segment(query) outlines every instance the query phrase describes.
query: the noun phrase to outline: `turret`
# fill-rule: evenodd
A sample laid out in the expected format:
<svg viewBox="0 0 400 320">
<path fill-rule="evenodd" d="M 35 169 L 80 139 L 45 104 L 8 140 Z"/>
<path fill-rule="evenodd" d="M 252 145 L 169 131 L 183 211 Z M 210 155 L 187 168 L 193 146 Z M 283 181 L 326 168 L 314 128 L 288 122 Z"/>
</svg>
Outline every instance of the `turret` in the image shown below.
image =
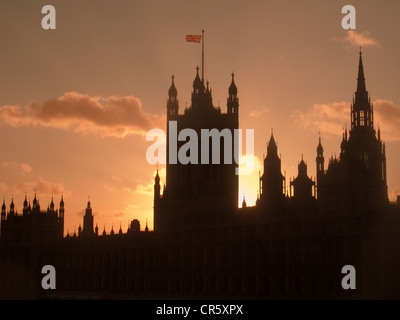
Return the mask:
<svg viewBox="0 0 400 320">
<path fill-rule="evenodd" d="M 25 198 L 23 204 L 23 214 L 24 216 L 28 214 L 29 214 L 28 208 L 28 204 L 27 197 L 25 194 Z"/>
<path fill-rule="evenodd" d="M 317 151 L 316 162 L 316 170 L 317 188 L 317 193 L 318 191 L 318 186 L 324 173 L 324 157 L 323 153 L 324 149 L 323 149 L 321 141 L 321 137 L 319 137 L 319 142 L 316 151 Z"/>
<path fill-rule="evenodd" d="M 242 208 L 246 208 L 247 206 L 246 200 L 245 199 L 245 195 L 243 195 Z"/>
<path fill-rule="evenodd" d="M 15 206 L 13 201 L 13 197 L 12 200 L 10 204 L 10 209 L 9 214 L 10 216 L 14 216 L 15 212 L 15 210 L 14 212 Z"/>
<path fill-rule="evenodd" d="M 316 161 L 317 179 L 318 181 L 318 177 L 324 173 L 324 162 L 323 149 L 321 141 L 321 137 L 319 137 L 319 142 L 316 150 L 317 152 Z"/>
<path fill-rule="evenodd" d="M 87 206 L 85 212 L 85 214 L 83 220 L 83 227 L 82 234 L 86 236 L 92 236 L 94 235 L 93 224 L 93 217 L 92 210 L 91 206 L 90 199 L 88 199 Z"/>
<path fill-rule="evenodd" d="M 37 198 L 36 193 L 35 193 L 32 205 L 32 212 L 37 213 L 41 212 L 40 211 L 40 207 L 39 200 Z"/>
<path fill-rule="evenodd" d="M 63 195 L 61 195 L 60 206 L 59 204 L 58 219 L 59 225 L 61 230 L 61 234 L 63 234 L 64 222 L 64 210 L 65 212 L 64 204 Z"/>
<path fill-rule="evenodd" d="M 154 189 L 154 206 L 156 206 L 157 205 L 160 198 L 160 188 L 161 190 L 160 182 L 160 178 L 158 172 L 158 168 L 157 171 L 155 178 Z"/>
<path fill-rule="evenodd" d="M 293 187 L 293 193 L 292 195 L 295 200 L 304 202 L 305 201 L 312 199 L 313 195 L 312 193 L 313 191 L 314 181 L 308 177 L 307 172 L 307 165 L 304 160 L 302 155 L 302 159 L 298 165 L 298 175 L 290 184 L 292 190 Z"/>
<path fill-rule="evenodd" d="M 277 152 L 277 147 L 272 131 L 271 136 L 268 144 L 267 151 L 267 155 L 264 160 L 264 172 L 260 179 L 261 180 L 260 189 L 260 199 L 261 203 L 270 203 L 280 201 L 284 198 L 284 189 L 285 179 L 281 172 L 281 160 Z"/>
<path fill-rule="evenodd" d="M 199 74 L 199 68 L 197 65 L 196 71 L 197 69 L 196 76 L 193 82 L 192 101 L 192 107 L 194 110 L 198 110 L 200 108 L 204 108 L 210 105 L 210 95 L 207 95 L 206 89 L 205 89 L 203 81 L 200 79 Z"/>
<path fill-rule="evenodd" d="M 6 208 L 5 201 L 3 198 L 3 203 L 1 211 L 1 221 L 5 221 L 6 219 Z"/>
<path fill-rule="evenodd" d="M 139 232 L 140 230 L 140 223 L 138 219 L 135 219 L 131 221 L 131 231 L 134 232 Z"/>
<path fill-rule="evenodd" d="M 237 94 L 237 89 L 236 85 L 234 81 L 234 73 L 232 73 L 232 79 L 231 84 L 228 91 L 227 108 L 227 109 L 228 114 L 238 114 L 239 100 Z"/>
<path fill-rule="evenodd" d="M 172 82 L 168 92 L 167 109 L 167 118 L 174 117 L 175 117 L 178 115 L 178 111 L 179 107 L 177 97 L 177 90 L 174 83 L 174 75 L 172 75 Z"/>
<path fill-rule="evenodd" d="M 52 196 L 51 202 L 49 206 L 49 208 L 51 212 L 54 212 L 55 207 L 53 199 L 53 198 Z"/>
</svg>

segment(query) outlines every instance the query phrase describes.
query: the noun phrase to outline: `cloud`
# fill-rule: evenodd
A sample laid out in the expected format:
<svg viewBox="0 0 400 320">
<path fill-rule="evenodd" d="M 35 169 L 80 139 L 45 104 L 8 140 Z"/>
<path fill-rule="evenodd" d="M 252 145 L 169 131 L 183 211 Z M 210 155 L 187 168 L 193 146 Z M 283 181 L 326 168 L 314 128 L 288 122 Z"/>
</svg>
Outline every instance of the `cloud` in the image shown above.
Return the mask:
<svg viewBox="0 0 400 320">
<path fill-rule="evenodd" d="M 0 166 L 4 168 L 11 169 L 21 170 L 21 173 L 29 173 L 33 171 L 33 169 L 29 164 L 25 163 L 23 163 L 21 164 L 15 161 L 1 161 Z"/>
<path fill-rule="evenodd" d="M 135 193 L 136 193 L 149 196 L 153 196 L 154 194 L 154 181 L 157 171 L 157 170 L 154 170 L 152 174 L 152 178 L 148 184 L 137 184 L 136 186 Z M 162 167 L 158 169 L 158 172 L 160 179 L 160 183 L 161 187 L 165 182 L 166 180 L 166 167 Z"/>
<path fill-rule="evenodd" d="M 350 128 L 350 103 L 344 102 L 336 102 L 329 104 L 314 104 L 312 108 L 307 112 L 303 112 L 296 110 L 292 115 L 296 124 L 304 129 L 316 132 L 317 131 L 330 135 L 342 135 L 345 124 L 347 124 Z M 374 124 L 375 128 L 380 127 L 382 140 L 387 141 L 396 141 L 400 140 L 400 107 L 391 101 L 382 99 L 378 99 L 373 102 L 374 110 Z"/>
<path fill-rule="evenodd" d="M 134 182 L 128 179 L 122 178 L 116 175 L 108 176 L 103 183 L 104 188 L 109 192 L 117 194 L 125 193 L 129 196 L 139 194 L 149 195 L 153 195 L 153 191 L 154 179 L 156 174 L 155 170 L 149 180 L 148 184 Z M 161 168 L 159 171 L 159 175 L 163 180 L 165 176 L 165 168 Z"/>
<path fill-rule="evenodd" d="M 25 173 L 29 173 L 33 171 L 33 169 L 30 165 L 26 163 L 22 163 L 20 166 L 22 171 Z"/>
<path fill-rule="evenodd" d="M 8 184 L 3 182 L 0 186 L 0 190 L 4 193 L 10 193 L 16 195 L 21 195 L 26 193 L 31 193 L 35 192 L 38 195 L 47 195 L 51 194 L 69 196 L 71 193 L 71 191 L 65 188 L 62 183 L 56 183 L 46 180 L 40 177 L 38 181 L 25 182 L 12 184 Z"/>
<path fill-rule="evenodd" d="M 374 122 L 375 126 L 379 125 L 381 132 L 381 136 L 383 140 L 388 141 L 400 141 L 400 107 L 389 100 L 379 99 L 373 103 L 374 109 Z"/>
<path fill-rule="evenodd" d="M 123 212 L 120 212 L 113 214 L 112 217 L 125 217 L 125 214 Z"/>
<path fill-rule="evenodd" d="M 397 196 L 400 196 L 400 186 L 396 186 L 389 195 L 389 200 L 395 202 L 397 202 Z"/>
<path fill-rule="evenodd" d="M 379 43 L 373 38 L 370 36 L 370 32 L 366 31 L 364 32 L 358 33 L 354 30 L 347 30 L 347 36 L 343 39 L 346 41 L 355 46 L 367 47 L 370 46 L 379 47 Z"/>
<path fill-rule="evenodd" d="M 1 166 L 5 168 L 18 168 L 18 163 L 14 161 L 1 161 Z"/>
<path fill-rule="evenodd" d="M 165 122 L 163 116 L 147 113 L 142 109 L 142 105 L 139 99 L 132 96 L 118 97 L 119 96 L 97 97 L 75 92 L 67 92 L 61 97 L 47 100 L 42 103 L 33 101 L 23 108 L 16 106 L 12 106 L 8 105 L 0 107 L 0 119 L 6 124 L 14 127 L 33 126 L 48 127 L 75 131 L 81 133 L 93 133 L 104 137 L 108 136 L 123 137 L 127 135 L 134 134 L 145 135 L 148 130 L 163 126 Z"/>
<path fill-rule="evenodd" d="M 140 194 L 147 195 L 153 195 L 154 190 L 153 188 L 153 184 L 149 183 L 151 184 L 144 185 L 142 184 L 138 184 L 135 191 Z"/>
<path fill-rule="evenodd" d="M 249 116 L 253 118 L 257 118 L 264 114 L 266 114 L 272 111 L 271 110 L 271 109 L 266 107 L 262 107 L 264 108 L 258 110 L 254 110 L 249 113 Z"/>
<path fill-rule="evenodd" d="M 303 112 L 296 110 L 292 115 L 295 121 L 298 126 L 311 131 L 319 132 L 331 135 L 341 135 L 343 131 L 344 124 L 350 120 L 350 104 L 345 102 L 335 102 L 331 104 L 314 104 L 312 108 L 307 112 Z"/>
<path fill-rule="evenodd" d="M 354 46 L 359 47 L 369 47 L 367 46 L 376 47 L 380 47 L 380 45 L 376 39 L 375 39 L 371 36 L 369 31 L 359 32 L 358 32 L 354 30 L 347 30 L 346 36 L 343 38 L 334 38 L 331 40 L 344 43 L 348 43 Z"/>
</svg>

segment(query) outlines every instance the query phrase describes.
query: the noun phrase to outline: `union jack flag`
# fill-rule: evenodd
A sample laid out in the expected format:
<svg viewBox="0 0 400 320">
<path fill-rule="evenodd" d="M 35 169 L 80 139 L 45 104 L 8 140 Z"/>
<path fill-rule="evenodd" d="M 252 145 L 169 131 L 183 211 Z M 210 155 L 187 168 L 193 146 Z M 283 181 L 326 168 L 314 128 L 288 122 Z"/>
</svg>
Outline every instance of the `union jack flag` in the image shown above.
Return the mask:
<svg viewBox="0 0 400 320">
<path fill-rule="evenodd" d="M 200 35 L 186 35 L 186 42 L 191 42 L 200 43 L 201 39 L 202 36 Z"/>
</svg>

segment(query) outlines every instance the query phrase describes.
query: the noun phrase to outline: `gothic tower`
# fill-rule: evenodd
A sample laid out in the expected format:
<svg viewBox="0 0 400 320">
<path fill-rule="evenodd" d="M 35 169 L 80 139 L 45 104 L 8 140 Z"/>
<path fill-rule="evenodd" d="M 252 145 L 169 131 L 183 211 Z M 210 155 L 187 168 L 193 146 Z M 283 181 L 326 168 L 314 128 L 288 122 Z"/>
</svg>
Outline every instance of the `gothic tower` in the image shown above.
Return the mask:
<svg viewBox="0 0 400 320">
<path fill-rule="evenodd" d="M 303 161 L 303 156 L 301 161 L 298 165 L 298 175 L 290 184 L 291 187 L 293 187 L 293 200 L 304 203 L 313 199 L 313 188 L 315 184 L 313 180 L 307 176 L 307 164 Z"/>
<path fill-rule="evenodd" d="M 158 173 L 158 169 L 157 168 L 156 178 L 155 176 L 154 185 L 154 196 L 153 209 L 155 214 L 157 212 L 161 196 L 160 193 L 161 186 L 160 185 L 160 178 Z M 156 221 L 158 221 L 155 217 L 154 219 L 154 229 L 156 229 L 157 228 L 156 223 Z"/>
<path fill-rule="evenodd" d="M 228 114 L 238 114 L 239 100 L 238 96 L 237 95 L 237 89 L 236 85 L 234 81 L 234 73 L 232 73 L 232 81 L 228 91 L 229 95 L 227 101 L 228 110 Z"/>
<path fill-rule="evenodd" d="M 351 118 L 351 129 L 349 133 L 344 129 L 341 145 L 340 159 L 331 160 L 327 171 L 323 172 L 323 149 L 320 141 L 317 150 L 317 182 L 318 198 L 321 203 L 332 210 L 343 210 L 349 212 L 357 211 L 362 212 L 367 208 L 371 211 L 375 211 L 388 201 L 387 191 L 385 146 L 380 137 L 380 130 L 377 135 L 374 126 L 373 106 L 366 88 L 362 55 L 360 50 L 357 83 L 357 89 L 350 108 Z"/>
<path fill-rule="evenodd" d="M 351 106 L 351 128 L 353 132 L 363 131 L 364 132 L 374 132 L 373 119 L 373 106 L 370 101 L 370 97 L 366 88 L 364 73 L 362 58 L 362 54 L 360 50 L 359 57 L 359 65 L 357 83 L 357 90 L 355 93 L 355 97 Z"/>
<path fill-rule="evenodd" d="M 64 204 L 63 195 L 61 195 L 60 205 L 59 206 L 58 217 L 58 221 L 61 231 L 60 230 L 61 235 L 63 235 L 64 229 L 64 215 L 65 211 Z"/>
<path fill-rule="evenodd" d="M 173 77 L 168 93 L 167 108 L 167 132 L 166 151 L 167 155 L 166 174 L 166 183 L 162 197 L 159 196 L 159 183 L 155 179 L 154 192 L 154 220 L 155 230 L 168 230 L 176 228 L 190 228 L 199 223 L 213 223 L 224 216 L 225 212 L 229 212 L 238 207 L 238 177 L 236 170 L 237 151 L 234 145 L 234 130 L 238 128 L 238 109 L 239 105 L 236 85 L 233 76 L 228 90 L 227 107 L 227 113 L 222 113 L 220 108 L 213 105 L 211 89 L 208 82 L 204 85 L 204 80 L 200 79 L 198 66 L 197 68 L 191 95 L 191 105 L 185 109 L 183 114 L 178 113 L 177 91 Z"/>
<path fill-rule="evenodd" d="M 177 115 L 178 115 L 179 103 L 178 105 L 177 94 L 177 90 L 174 83 L 174 75 L 171 76 L 172 82 L 170 88 L 168 92 L 167 109 L 167 117 L 171 117 L 172 115 L 172 118 Z"/>
<path fill-rule="evenodd" d="M 325 162 L 323 153 L 324 149 L 323 149 L 321 141 L 321 137 L 319 137 L 319 143 L 317 147 L 316 166 L 316 173 L 317 185 L 320 178 L 322 176 L 323 176 L 325 170 L 324 166 L 324 162 Z M 317 196 L 318 194 L 318 188 L 317 190 Z"/>
<path fill-rule="evenodd" d="M 275 207 L 279 206 L 282 202 L 284 198 L 284 193 L 285 179 L 281 172 L 281 160 L 277 152 L 277 147 L 272 131 L 271 136 L 268 145 L 267 150 L 267 154 L 264 160 L 264 170 L 263 174 L 260 179 L 261 183 L 260 188 L 260 204 L 264 206 L 271 207 Z"/>
<path fill-rule="evenodd" d="M 13 197 L 10 204 L 10 209 L 9 214 L 10 216 L 14 216 L 15 212 L 14 210 L 15 206 L 14 204 Z"/>
<path fill-rule="evenodd" d="M 83 227 L 82 234 L 85 236 L 93 236 L 94 234 L 94 230 L 93 217 L 91 205 L 90 200 L 88 200 L 87 205 L 85 212 L 85 214 L 83 220 Z"/>
<path fill-rule="evenodd" d="M 363 187 L 364 191 L 360 197 L 366 199 L 363 201 L 374 202 L 369 204 L 374 207 L 387 201 L 386 161 L 385 156 L 385 147 L 380 138 L 380 133 L 378 129 L 378 137 L 374 128 L 374 121 L 373 106 L 366 88 L 362 58 L 362 54 L 360 50 L 358 75 L 357 84 L 357 90 L 355 93 L 355 98 L 351 106 L 351 129 L 347 140 L 347 129 L 344 135 L 341 149 L 341 157 L 345 161 L 349 163 L 349 173 L 352 177 L 353 181 Z"/>
</svg>

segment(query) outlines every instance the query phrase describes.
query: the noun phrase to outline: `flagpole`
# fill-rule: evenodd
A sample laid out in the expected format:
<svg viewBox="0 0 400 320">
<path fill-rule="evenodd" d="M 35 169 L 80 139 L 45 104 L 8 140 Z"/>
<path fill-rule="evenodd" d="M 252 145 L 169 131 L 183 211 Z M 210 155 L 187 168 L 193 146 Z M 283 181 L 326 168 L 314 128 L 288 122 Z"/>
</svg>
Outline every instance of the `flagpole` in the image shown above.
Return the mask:
<svg viewBox="0 0 400 320">
<path fill-rule="evenodd" d="M 204 30 L 202 30 L 202 80 L 204 86 Z"/>
</svg>

